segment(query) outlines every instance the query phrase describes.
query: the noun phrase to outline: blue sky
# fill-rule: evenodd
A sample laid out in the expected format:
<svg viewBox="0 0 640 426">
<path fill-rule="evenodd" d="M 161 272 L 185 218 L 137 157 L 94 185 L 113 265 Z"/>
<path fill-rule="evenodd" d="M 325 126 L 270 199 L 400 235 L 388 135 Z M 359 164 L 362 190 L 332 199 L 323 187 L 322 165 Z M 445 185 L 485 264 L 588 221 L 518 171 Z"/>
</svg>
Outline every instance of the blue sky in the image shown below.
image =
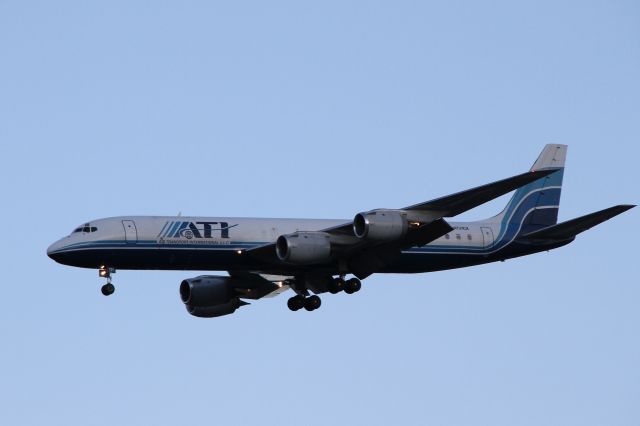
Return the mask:
<svg viewBox="0 0 640 426">
<path fill-rule="evenodd" d="M 0 423 L 13 425 L 214 424 L 521 425 L 637 425 L 640 421 L 640 356 L 637 263 L 638 212 L 633 210 L 580 236 L 574 244 L 552 252 L 474 268 L 420 275 L 377 275 L 367 279 L 358 295 L 325 296 L 320 311 L 289 313 L 284 296 L 255 303 L 228 317 L 206 320 L 189 317 L 178 297 L 179 281 L 198 272 L 117 271 L 115 296 L 103 298 L 96 271 L 63 267 L 45 257 L 46 246 L 88 219 L 129 214 L 349 218 L 360 211 L 378 207 L 402 207 L 526 171 L 546 142 L 569 144 L 560 218 L 564 220 L 619 203 L 638 203 L 640 114 L 640 6 L 634 1 L 516 2 L 104 2 L 4 2 L 0 4 L 0 185 L 3 201 L 2 284 L 0 288 Z M 504 198 L 465 214 L 461 219 L 479 219 L 500 211 Z"/>
</svg>

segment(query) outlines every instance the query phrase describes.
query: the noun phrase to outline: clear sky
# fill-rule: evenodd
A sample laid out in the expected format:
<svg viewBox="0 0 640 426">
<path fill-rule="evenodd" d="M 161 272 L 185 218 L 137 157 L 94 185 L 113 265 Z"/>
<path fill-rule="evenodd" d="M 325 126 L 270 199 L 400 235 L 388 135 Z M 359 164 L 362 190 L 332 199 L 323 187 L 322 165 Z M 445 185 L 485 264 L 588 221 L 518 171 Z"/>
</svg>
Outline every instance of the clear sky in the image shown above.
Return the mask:
<svg viewBox="0 0 640 426">
<path fill-rule="evenodd" d="M 88 219 L 129 214 L 347 218 L 362 210 L 416 203 L 527 171 L 546 142 L 569 144 L 560 218 L 564 220 L 617 204 L 640 202 L 638 161 L 640 134 L 640 7 L 637 1 L 435 2 L 258 2 L 6 1 L 0 2 L 0 178 L 3 224 L 0 297 L 0 425 L 173 425 L 177 424 L 260 425 L 640 425 L 640 284 L 638 278 L 638 210 L 633 210 L 580 236 L 574 244 L 552 252 L 474 268 L 420 275 L 377 275 L 367 279 L 358 295 L 326 295 L 319 311 L 291 313 L 286 307 L 286 295 L 252 304 L 227 317 L 205 320 L 189 316 L 178 298 L 178 282 L 199 272 L 117 271 L 115 295 L 103 298 L 97 271 L 59 266 L 44 255 L 48 245 Z M 479 219 L 500 211 L 503 199 L 465 214 L 462 219 Z"/>
</svg>

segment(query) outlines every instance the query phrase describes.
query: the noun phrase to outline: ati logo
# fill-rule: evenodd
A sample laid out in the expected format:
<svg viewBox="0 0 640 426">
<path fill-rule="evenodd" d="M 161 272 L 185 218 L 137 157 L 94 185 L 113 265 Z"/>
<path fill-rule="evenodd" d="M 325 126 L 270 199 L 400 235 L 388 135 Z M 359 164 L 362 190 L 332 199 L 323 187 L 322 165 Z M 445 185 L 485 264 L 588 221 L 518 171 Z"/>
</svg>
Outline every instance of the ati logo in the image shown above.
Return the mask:
<svg viewBox="0 0 640 426">
<path fill-rule="evenodd" d="M 165 223 L 164 227 L 158 235 L 158 238 L 179 238 L 183 237 L 188 239 L 197 238 L 218 238 L 229 239 L 229 229 L 238 225 L 236 224 L 229 226 L 228 222 L 204 222 L 176 221 L 170 221 Z"/>
</svg>

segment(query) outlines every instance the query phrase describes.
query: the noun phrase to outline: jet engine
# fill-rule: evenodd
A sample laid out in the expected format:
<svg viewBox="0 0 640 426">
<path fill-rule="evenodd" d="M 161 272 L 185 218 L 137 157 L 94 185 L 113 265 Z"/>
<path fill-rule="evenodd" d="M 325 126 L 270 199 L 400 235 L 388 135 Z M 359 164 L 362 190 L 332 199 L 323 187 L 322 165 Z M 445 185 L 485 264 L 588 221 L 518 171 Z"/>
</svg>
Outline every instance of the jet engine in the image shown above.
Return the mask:
<svg viewBox="0 0 640 426">
<path fill-rule="evenodd" d="M 197 277 L 183 280 L 180 285 L 179 289 L 181 300 L 185 303 L 187 311 L 194 316 L 207 318 L 227 315 L 235 312 L 238 307 L 247 304 L 237 297 L 232 281 L 232 277 L 210 276 L 199 276 Z"/>
<path fill-rule="evenodd" d="M 297 264 L 309 264 L 326 262 L 330 259 L 331 249 L 331 244 L 329 234 L 322 232 L 297 232 L 290 234 L 281 236 L 277 239 L 276 246 L 276 253 L 279 259 L 285 262 Z"/>
<path fill-rule="evenodd" d="M 398 210 L 375 210 L 368 212 L 360 213 L 355 216 L 353 223 L 353 229 L 354 233 L 358 238 L 382 241 L 393 241 L 401 238 L 406 234 L 408 227 L 408 223 L 405 212 Z"/>
</svg>

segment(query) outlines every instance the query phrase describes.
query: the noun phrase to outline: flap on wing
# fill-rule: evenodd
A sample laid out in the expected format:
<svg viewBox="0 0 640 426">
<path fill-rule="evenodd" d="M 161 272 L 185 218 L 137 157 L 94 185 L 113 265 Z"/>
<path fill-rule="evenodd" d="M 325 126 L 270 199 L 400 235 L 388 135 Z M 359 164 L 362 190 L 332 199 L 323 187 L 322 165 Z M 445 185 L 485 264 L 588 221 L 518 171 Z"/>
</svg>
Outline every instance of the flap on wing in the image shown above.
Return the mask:
<svg viewBox="0 0 640 426">
<path fill-rule="evenodd" d="M 427 202 L 416 204 L 405 208 L 402 210 L 427 211 L 432 211 L 439 212 L 441 217 L 452 217 L 499 197 L 521 187 L 551 174 L 561 169 L 558 168 L 549 168 L 542 170 L 535 170 L 518 175 L 505 179 L 439 198 Z"/>
<path fill-rule="evenodd" d="M 423 225 L 417 229 L 412 230 L 405 238 L 397 242 L 384 244 L 364 249 L 350 258 L 349 263 L 349 267 L 353 274 L 362 279 L 382 269 L 393 262 L 403 249 L 405 249 L 416 246 L 423 246 L 452 231 L 454 229 L 443 219 L 439 219 Z"/>
<path fill-rule="evenodd" d="M 407 234 L 407 236 L 398 243 L 399 248 L 404 249 L 416 246 L 423 246 L 454 230 L 444 219 L 441 218 L 423 225 Z"/>
<path fill-rule="evenodd" d="M 259 299 L 264 297 L 268 297 L 272 295 L 276 295 L 289 288 L 284 282 L 279 281 L 275 282 L 271 281 L 259 274 L 245 271 L 229 271 L 229 275 L 234 279 L 234 289 L 238 297 L 249 299 Z"/>
<path fill-rule="evenodd" d="M 565 240 L 573 238 L 578 234 L 587 230 L 624 212 L 636 206 L 634 205 L 619 205 L 596 212 L 567 221 L 536 231 L 523 235 L 523 237 L 535 240 Z"/>
</svg>

